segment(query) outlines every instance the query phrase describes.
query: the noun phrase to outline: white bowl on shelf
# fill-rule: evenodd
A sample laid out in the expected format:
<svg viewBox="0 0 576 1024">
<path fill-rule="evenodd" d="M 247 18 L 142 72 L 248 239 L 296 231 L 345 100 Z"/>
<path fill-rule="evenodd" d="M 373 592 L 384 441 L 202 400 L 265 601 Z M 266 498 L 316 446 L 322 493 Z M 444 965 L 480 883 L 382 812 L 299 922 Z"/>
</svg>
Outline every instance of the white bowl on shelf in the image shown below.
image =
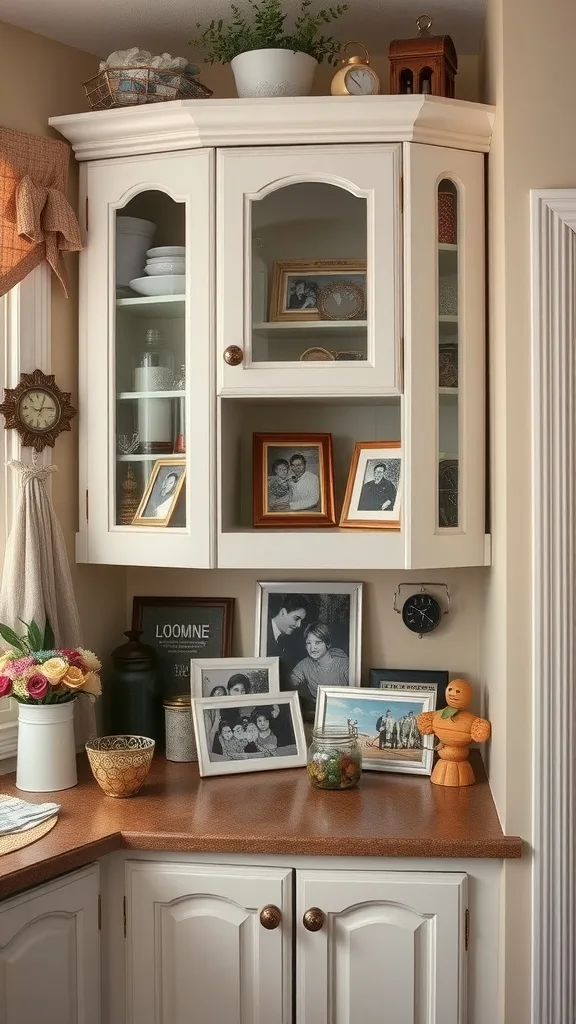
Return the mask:
<svg viewBox="0 0 576 1024">
<path fill-rule="evenodd" d="M 137 293 L 149 297 L 154 297 L 172 295 L 183 295 L 185 291 L 185 275 L 160 275 L 137 278 L 130 281 L 130 288 Z"/>
<path fill-rule="evenodd" d="M 185 246 L 161 246 L 148 249 L 146 253 L 146 256 L 153 259 L 159 259 L 178 257 L 184 257 L 185 253 Z"/>
<path fill-rule="evenodd" d="M 167 275 L 185 275 L 185 260 L 180 258 L 166 259 L 153 263 L 149 261 L 145 267 L 145 273 L 152 276 Z"/>
</svg>

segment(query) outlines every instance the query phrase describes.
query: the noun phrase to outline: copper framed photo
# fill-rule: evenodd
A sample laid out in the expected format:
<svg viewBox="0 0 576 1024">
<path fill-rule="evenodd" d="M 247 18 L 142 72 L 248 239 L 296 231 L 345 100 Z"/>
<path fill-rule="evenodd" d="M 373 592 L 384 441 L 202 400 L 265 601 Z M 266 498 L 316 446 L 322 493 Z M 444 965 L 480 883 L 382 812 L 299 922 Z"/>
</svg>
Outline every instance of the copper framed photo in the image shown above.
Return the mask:
<svg viewBox="0 0 576 1024">
<path fill-rule="evenodd" d="M 301 260 L 275 261 L 273 271 L 270 308 L 270 321 L 315 321 L 321 319 L 363 319 L 366 315 L 366 288 L 367 260 L 349 259 L 311 261 Z"/>
<path fill-rule="evenodd" d="M 137 511 L 131 525 L 148 526 L 181 526 L 185 525 L 180 516 L 175 517 L 176 510 L 179 504 L 179 498 L 184 484 L 186 472 L 186 462 L 184 457 L 180 459 L 160 459 L 156 460 L 149 480 Z"/>
<path fill-rule="evenodd" d="M 402 450 L 400 441 L 392 442 L 358 442 L 355 446 L 340 522 L 341 527 L 400 530 L 400 511 L 402 491 Z"/>
<path fill-rule="evenodd" d="M 335 514 L 332 449 L 331 434 L 288 433 L 255 433 L 253 439 L 253 526 L 282 527 L 328 527 L 336 525 Z"/>
</svg>

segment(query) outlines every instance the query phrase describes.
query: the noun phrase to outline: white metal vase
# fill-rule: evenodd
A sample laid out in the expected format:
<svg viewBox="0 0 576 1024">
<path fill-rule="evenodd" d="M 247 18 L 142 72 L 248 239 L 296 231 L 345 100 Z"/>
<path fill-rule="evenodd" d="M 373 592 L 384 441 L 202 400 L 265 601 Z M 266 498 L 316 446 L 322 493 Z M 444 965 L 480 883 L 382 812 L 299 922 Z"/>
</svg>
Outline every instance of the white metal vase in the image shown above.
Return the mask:
<svg viewBox="0 0 576 1024">
<path fill-rule="evenodd" d="M 28 792 L 49 792 L 73 788 L 77 783 L 76 758 L 74 731 L 74 700 L 62 703 L 36 705 L 19 703 L 16 788 Z"/>
<path fill-rule="evenodd" d="M 251 97 L 277 97 L 310 95 L 317 63 L 316 59 L 305 53 L 281 49 L 262 49 L 245 52 L 235 57 L 230 63 L 234 75 L 238 96 L 242 98 Z"/>
</svg>

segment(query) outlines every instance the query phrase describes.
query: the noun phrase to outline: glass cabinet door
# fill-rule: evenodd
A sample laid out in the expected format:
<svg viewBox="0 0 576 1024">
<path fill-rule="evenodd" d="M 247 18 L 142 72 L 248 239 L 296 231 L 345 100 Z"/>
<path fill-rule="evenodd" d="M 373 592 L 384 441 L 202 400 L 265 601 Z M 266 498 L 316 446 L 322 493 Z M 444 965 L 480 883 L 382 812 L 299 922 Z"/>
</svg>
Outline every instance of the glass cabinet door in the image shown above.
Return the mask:
<svg viewBox="0 0 576 1024">
<path fill-rule="evenodd" d="M 219 217 L 219 388 L 221 394 L 354 393 L 370 390 L 395 394 L 399 388 L 400 313 L 399 230 L 399 146 L 373 146 L 265 148 L 221 151 L 218 155 Z"/>
<path fill-rule="evenodd" d="M 88 414 L 87 528 L 89 561 L 127 562 L 131 564 L 206 565 L 210 562 L 209 487 L 210 394 L 209 389 L 210 273 L 207 254 L 210 249 L 211 153 L 206 152 L 88 167 L 89 237 L 83 280 L 87 301 L 85 330 Z M 198 487 L 206 500 L 190 502 Z"/>
<path fill-rule="evenodd" d="M 484 565 L 484 536 L 485 532 L 484 281 L 483 154 L 410 144 L 406 147 L 407 197 L 405 231 L 407 295 L 405 353 L 405 388 L 404 421 L 406 467 L 407 565 L 426 566 Z"/>
</svg>

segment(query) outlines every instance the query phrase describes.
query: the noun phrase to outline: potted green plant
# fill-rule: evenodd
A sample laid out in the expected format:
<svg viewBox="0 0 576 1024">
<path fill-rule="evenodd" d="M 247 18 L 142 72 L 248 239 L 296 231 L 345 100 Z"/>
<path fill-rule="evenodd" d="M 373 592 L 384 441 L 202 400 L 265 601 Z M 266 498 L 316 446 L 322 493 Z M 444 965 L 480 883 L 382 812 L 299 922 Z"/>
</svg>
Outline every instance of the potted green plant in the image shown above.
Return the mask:
<svg viewBox="0 0 576 1024">
<path fill-rule="evenodd" d="M 234 74 L 237 92 L 240 97 L 310 95 L 316 65 L 324 60 L 333 64 L 337 62 L 340 46 L 339 41 L 320 32 L 323 27 L 339 18 L 349 6 L 344 3 L 312 12 L 312 0 L 302 0 L 291 27 L 285 25 L 287 13 L 282 11 L 282 0 L 247 0 L 247 6 L 243 11 L 235 4 L 231 4 L 232 20 L 226 25 L 222 19 L 213 19 L 207 26 L 197 25 L 201 33 L 189 44 L 204 51 L 204 60 L 209 63 L 230 63 Z"/>
</svg>

